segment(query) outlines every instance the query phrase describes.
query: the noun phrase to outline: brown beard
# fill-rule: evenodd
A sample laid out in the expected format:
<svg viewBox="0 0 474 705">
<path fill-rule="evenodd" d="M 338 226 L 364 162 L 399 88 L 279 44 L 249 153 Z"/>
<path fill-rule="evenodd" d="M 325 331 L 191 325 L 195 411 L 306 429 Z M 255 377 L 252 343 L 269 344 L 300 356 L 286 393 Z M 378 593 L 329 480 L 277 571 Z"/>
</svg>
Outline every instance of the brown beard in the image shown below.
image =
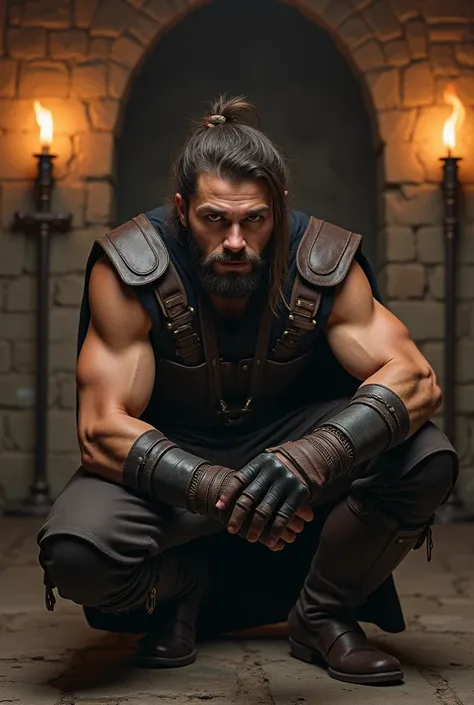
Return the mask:
<svg viewBox="0 0 474 705">
<path fill-rule="evenodd" d="M 265 279 L 268 267 L 265 257 L 244 252 L 237 253 L 228 251 L 221 254 L 205 254 L 199 246 L 196 240 L 190 232 L 186 230 L 186 240 L 190 253 L 196 263 L 199 279 L 204 289 L 209 293 L 224 299 L 240 299 L 245 298 L 257 292 Z M 251 271 L 245 274 L 236 271 L 225 274 L 216 274 L 213 268 L 213 264 L 230 262 L 251 263 Z"/>
</svg>

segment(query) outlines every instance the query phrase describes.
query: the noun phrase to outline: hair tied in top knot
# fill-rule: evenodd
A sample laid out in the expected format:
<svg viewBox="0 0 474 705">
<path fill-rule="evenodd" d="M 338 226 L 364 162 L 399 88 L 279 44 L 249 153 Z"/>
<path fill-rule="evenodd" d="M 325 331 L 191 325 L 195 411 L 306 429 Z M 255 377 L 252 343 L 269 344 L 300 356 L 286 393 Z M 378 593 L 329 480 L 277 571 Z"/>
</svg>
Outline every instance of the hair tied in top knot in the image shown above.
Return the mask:
<svg viewBox="0 0 474 705">
<path fill-rule="evenodd" d="M 217 125 L 223 124 L 227 121 L 225 116 L 220 114 L 215 114 L 217 115 L 211 115 L 208 119 L 208 125 L 209 127 L 213 127 Z"/>
</svg>

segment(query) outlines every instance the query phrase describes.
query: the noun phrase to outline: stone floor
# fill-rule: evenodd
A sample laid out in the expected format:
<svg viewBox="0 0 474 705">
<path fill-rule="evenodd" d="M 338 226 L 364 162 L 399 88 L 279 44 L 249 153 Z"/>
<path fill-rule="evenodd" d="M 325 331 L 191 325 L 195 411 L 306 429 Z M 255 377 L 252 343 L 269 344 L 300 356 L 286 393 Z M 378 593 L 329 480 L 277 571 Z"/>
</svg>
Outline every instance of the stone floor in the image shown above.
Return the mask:
<svg viewBox="0 0 474 705">
<path fill-rule="evenodd" d="M 262 636 L 246 635 L 202 646 L 197 663 L 184 669 L 161 671 L 143 671 L 132 667 L 128 660 L 134 638 L 116 636 L 93 631 L 85 623 L 80 608 L 60 600 L 53 615 L 44 610 L 41 574 L 36 561 L 35 532 L 37 521 L 0 518 L 0 703 L 17 703 L 21 705 L 175 705 L 182 703 L 193 705 L 209 700 L 214 705 L 290 705 L 319 703 L 323 705 L 377 705 L 402 703 L 406 705 L 474 705 L 474 525 L 435 526 L 435 551 L 432 563 L 426 564 L 424 551 L 412 552 L 396 574 L 408 624 L 407 632 L 399 635 L 385 635 L 373 629 L 369 630 L 374 640 L 402 659 L 406 676 L 405 684 L 397 687 L 375 688 L 343 684 L 330 679 L 324 671 L 288 657 L 284 629 L 268 631 Z"/>
</svg>

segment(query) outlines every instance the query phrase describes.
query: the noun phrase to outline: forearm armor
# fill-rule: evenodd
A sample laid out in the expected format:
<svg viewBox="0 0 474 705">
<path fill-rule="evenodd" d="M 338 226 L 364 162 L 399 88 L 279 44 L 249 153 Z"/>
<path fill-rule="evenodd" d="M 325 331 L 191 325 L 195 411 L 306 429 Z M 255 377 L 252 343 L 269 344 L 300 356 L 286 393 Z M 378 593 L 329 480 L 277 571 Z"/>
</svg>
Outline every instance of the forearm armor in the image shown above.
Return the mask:
<svg viewBox="0 0 474 705">
<path fill-rule="evenodd" d="M 356 466 L 403 442 L 409 433 L 410 420 L 407 408 L 398 395 L 384 385 L 368 384 L 360 387 L 349 403 L 348 407 L 299 440 L 268 449 L 271 453 L 277 451 L 284 456 L 286 461 L 304 477 L 310 487 L 311 493 L 310 501 L 315 501 L 322 486 L 349 472 Z"/>
<path fill-rule="evenodd" d="M 162 501 L 198 514 L 206 515 L 222 520 L 224 516 L 214 507 L 221 493 L 234 473 L 230 469 L 220 466 L 212 465 L 206 460 L 181 449 L 157 430 L 150 430 L 143 433 L 132 445 L 123 468 L 123 482 L 125 486 L 150 498 Z"/>
</svg>

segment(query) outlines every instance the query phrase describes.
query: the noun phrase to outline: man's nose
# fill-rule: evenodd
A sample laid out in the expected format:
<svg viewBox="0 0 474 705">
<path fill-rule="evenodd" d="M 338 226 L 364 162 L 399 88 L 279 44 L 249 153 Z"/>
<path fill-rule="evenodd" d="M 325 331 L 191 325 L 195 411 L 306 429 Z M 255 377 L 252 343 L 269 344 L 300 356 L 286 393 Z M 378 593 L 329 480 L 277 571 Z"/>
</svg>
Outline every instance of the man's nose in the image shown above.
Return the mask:
<svg viewBox="0 0 474 705">
<path fill-rule="evenodd" d="M 246 242 L 243 236 L 241 228 L 239 224 L 235 224 L 230 227 L 227 233 L 223 244 L 224 248 L 237 252 L 241 250 L 246 246 Z"/>
</svg>

